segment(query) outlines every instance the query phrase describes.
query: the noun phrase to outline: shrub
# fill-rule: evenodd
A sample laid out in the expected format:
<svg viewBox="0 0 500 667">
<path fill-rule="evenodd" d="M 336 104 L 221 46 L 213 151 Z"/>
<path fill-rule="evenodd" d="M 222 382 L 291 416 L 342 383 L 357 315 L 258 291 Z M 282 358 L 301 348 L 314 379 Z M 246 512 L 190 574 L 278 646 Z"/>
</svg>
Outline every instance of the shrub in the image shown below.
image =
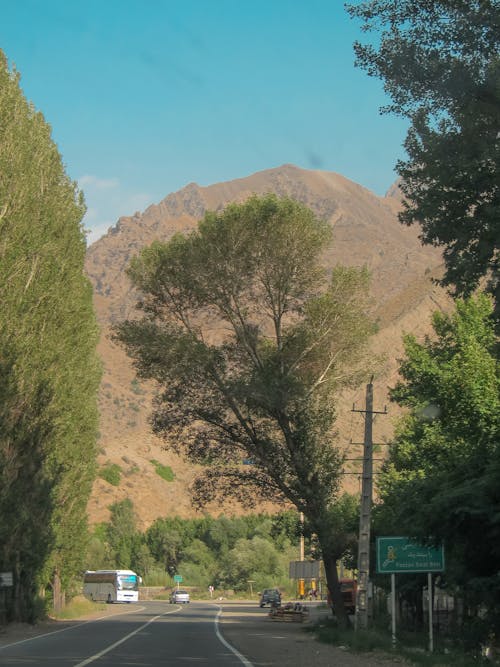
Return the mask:
<svg viewBox="0 0 500 667">
<path fill-rule="evenodd" d="M 121 468 L 116 464 L 112 464 L 110 463 L 100 469 L 99 476 L 110 484 L 114 486 L 119 486 L 121 478 Z"/>
<path fill-rule="evenodd" d="M 156 472 L 160 477 L 166 481 L 170 482 L 175 479 L 175 475 L 171 467 L 162 464 L 155 460 L 151 460 L 151 462 L 155 468 Z"/>
</svg>

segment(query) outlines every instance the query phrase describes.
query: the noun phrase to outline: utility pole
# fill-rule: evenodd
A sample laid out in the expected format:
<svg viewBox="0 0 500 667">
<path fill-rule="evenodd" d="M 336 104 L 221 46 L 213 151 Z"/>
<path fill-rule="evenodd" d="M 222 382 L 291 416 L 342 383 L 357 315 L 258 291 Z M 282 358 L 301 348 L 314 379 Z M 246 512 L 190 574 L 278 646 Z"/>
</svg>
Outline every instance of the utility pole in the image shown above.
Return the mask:
<svg viewBox="0 0 500 667">
<path fill-rule="evenodd" d="M 300 512 L 299 518 L 300 522 L 300 533 L 299 554 L 299 558 L 302 563 L 305 559 L 304 544 L 304 513 Z M 300 599 L 305 599 L 305 580 L 301 577 L 298 582 L 299 587 L 298 594 Z"/>
<path fill-rule="evenodd" d="M 353 412 L 359 412 L 365 415 L 364 447 L 359 530 L 358 561 L 358 582 L 356 602 L 355 628 L 367 629 L 368 625 L 368 588 L 370 561 L 370 543 L 371 515 L 373 488 L 373 453 L 372 426 L 374 414 L 387 414 L 386 408 L 383 412 L 373 410 L 373 375 L 370 382 L 366 387 L 366 401 L 365 410 L 355 410 L 353 405 Z"/>
</svg>

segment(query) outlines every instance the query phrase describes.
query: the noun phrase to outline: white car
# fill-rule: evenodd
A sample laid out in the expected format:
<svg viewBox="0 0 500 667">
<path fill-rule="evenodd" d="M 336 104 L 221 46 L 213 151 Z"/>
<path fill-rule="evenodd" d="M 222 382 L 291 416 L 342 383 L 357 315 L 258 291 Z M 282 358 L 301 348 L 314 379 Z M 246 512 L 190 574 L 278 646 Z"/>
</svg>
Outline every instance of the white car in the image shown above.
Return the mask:
<svg viewBox="0 0 500 667">
<path fill-rule="evenodd" d="M 189 603 L 190 601 L 189 593 L 186 591 L 177 589 L 171 592 L 170 599 L 170 603 L 173 604 L 173 603 L 184 604 Z"/>
</svg>

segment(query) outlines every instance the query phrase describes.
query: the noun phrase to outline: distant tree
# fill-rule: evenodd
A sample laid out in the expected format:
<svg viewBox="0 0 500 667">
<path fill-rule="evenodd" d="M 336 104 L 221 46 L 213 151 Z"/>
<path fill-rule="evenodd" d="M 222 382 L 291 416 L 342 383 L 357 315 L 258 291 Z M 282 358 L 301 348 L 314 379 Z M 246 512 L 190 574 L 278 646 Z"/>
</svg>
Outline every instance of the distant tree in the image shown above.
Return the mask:
<svg viewBox="0 0 500 667">
<path fill-rule="evenodd" d="M 380 505 L 376 508 L 378 525 L 391 534 L 405 534 L 424 540 L 430 539 L 445 542 L 447 562 L 445 577 L 448 582 L 464 591 L 467 605 L 482 607 L 482 616 L 488 610 L 487 621 L 500 629 L 500 590 L 498 576 L 500 569 L 500 374 L 495 352 L 496 339 L 491 319 L 492 307 L 490 299 L 482 295 L 457 304 L 456 312 L 449 316 L 436 312 L 433 321 L 435 336 L 420 343 L 411 335 L 405 338 L 405 356 L 399 369 L 402 379 L 392 391 L 392 399 L 410 410 L 401 421 L 379 480 Z"/>
<path fill-rule="evenodd" d="M 84 565 L 84 569 L 92 570 L 103 569 L 110 569 L 114 564 L 109 545 L 104 531 L 100 529 L 102 525 L 101 523 L 92 533 L 89 537 Z"/>
<path fill-rule="evenodd" d="M 214 581 L 214 575 L 217 569 L 217 562 L 214 554 L 206 544 L 206 543 L 196 537 L 183 551 L 181 561 L 178 566 L 179 572 L 183 577 L 183 580 L 190 585 L 196 585 L 205 588 Z"/>
<path fill-rule="evenodd" d="M 150 552 L 155 559 L 157 563 L 161 564 L 170 575 L 176 574 L 182 551 L 184 530 L 181 524 L 178 520 L 162 519 L 156 519 L 146 532 L 145 539 Z"/>
<path fill-rule="evenodd" d="M 225 555 L 234 545 L 237 540 L 249 537 L 249 533 L 246 523 L 240 519 L 233 517 L 221 516 L 213 521 L 206 535 L 207 543 L 210 547 L 219 557 Z"/>
<path fill-rule="evenodd" d="M 111 548 L 116 567 L 123 569 L 131 569 L 134 554 L 139 548 L 141 540 L 137 528 L 137 520 L 132 501 L 128 497 L 123 500 L 113 503 L 110 507 L 110 521 L 107 527 L 106 534 L 107 540 Z"/>
<path fill-rule="evenodd" d="M 500 191 L 499 187 L 500 141 L 500 5 L 496 0 L 373 0 L 348 6 L 351 15 L 362 19 L 366 30 L 380 33 L 380 40 L 370 44 L 355 44 L 358 65 L 366 69 L 370 75 L 380 77 L 393 101 L 385 110 L 407 116 L 411 122 L 405 145 L 409 159 L 398 162 L 397 168 L 406 199 L 400 219 L 404 224 L 420 223 L 423 243 L 443 247 L 446 269 L 443 284 L 455 286 L 456 295 L 469 296 L 485 275 L 489 281 L 489 289 L 496 301 L 496 316 L 500 316 L 499 242 L 500 236 Z"/>
<path fill-rule="evenodd" d="M 255 535 L 252 539 L 239 539 L 233 548 L 229 551 L 224 569 L 226 586 L 239 590 L 247 590 L 249 580 L 255 581 L 256 589 L 268 586 L 275 586 L 278 579 L 282 575 L 282 570 L 278 551 L 270 541 Z"/>
<path fill-rule="evenodd" d="M 134 359 L 139 376 L 157 379 L 161 387 L 153 422 L 154 430 L 165 437 L 167 445 L 205 466 L 193 485 L 194 500 L 200 505 L 223 495 L 233 495 L 249 505 L 257 492 L 264 498 L 286 500 L 304 513 L 321 544 L 330 591 L 345 624 L 335 562 L 344 554 L 332 531 L 331 517 L 341 486 L 344 451 L 335 445 L 333 392 L 359 378 L 358 362 L 374 326 L 366 314 L 368 275 L 365 270 L 337 267 L 328 280 L 319 260 L 331 237 L 331 227 L 315 218 L 309 209 L 291 200 L 268 196 L 229 206 L 221 213 L 207 213 L 195 231 L 187 236 L 176 235 L 166 244 L 155 242 L 130 264 L 129 277 L 142 294 L 139 306 L 146 315 L 141 321 L 125 321 L 116 327 L 116 335 Z"/>
<path fill-rule="evenodd" d="M 17 508 L 10 519 L 2 511 L 2 521 L 9 531 L 12 523 L 23 517 L 24 541 L 0 540 L 0 569 L 14 572 L 19 599 L 24 599 L 23 608 L 8 609 L 9 617 L 15 620 L 32 620 L 37 608 L 34 590 L 51 586 L 55 607 L 62 605 L 65 589 L 82 568 L 87 538 L 86 507 L 95 471 L 97 424 L 97 393 L 100 377 L 100 368 L 96 354 L 98 331 L 93 311 L 91 286 L 83 271 L 86 248 L 85 236 L 81 221 L 85 208 L 81 194 L 66 174 L 49 126 L 22 94 L 17 73 L 9 70 L 5 55 L 0 51 L 0 365 L 3 371 L 0 380 L 5 399 L 1 407 L 0 440 L 0 485 L 4 506 Z M 13 526 L 11 536 L 18 535 L 18 530 Z"/>
<path fill-rule="evenodd" d="M 150 572 L 155 568 L 155 561 L 147 545 L 141 538 L 139 535 L 134 544 L 134 548 L 132 552 L 131 565 L 131 569 L 137 573 L 142 577 L 147 577 Z"/>
<path fill-rule="evenodd" d="M 298 545 L 299 543 L 301 532 L 301 525 L 299 515 L 297 512 L 288 510 L 273 517 L 273 520 L 270 535 L 278 545 L 287 542 Z"/>
</svg>

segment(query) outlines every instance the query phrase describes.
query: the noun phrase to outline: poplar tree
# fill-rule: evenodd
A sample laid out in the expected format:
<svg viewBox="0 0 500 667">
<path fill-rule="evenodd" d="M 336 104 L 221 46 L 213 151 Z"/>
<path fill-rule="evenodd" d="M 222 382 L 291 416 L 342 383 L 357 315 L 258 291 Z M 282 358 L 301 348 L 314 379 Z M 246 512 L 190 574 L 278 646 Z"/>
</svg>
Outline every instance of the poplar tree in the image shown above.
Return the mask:
<svg viewBox="0 0 500 667">
<path fill-rule="evenodd" d="M 85 233 L 81 223 L 85 209 L 82 195 L 66 173 L 49 125 L 22 94 L 17 71 L 9 69 L 5 55 L 0 51 L 0 383 L 4 398 L 0 411 L 0 510 L 1 514 L 0 569 L 14 572 L 15 588 L 9 619 L 33 620 L 37 613 L 36 591 L 51 586 L 56 607 L 62 603 L 64 590 L 81 565 L 86 537 L 86 506 L 95 470 L 97 426 L 97 392 L 101 370 L 95 353 L 98 331 L 93 310 L 91 286 L 83 271 L 86 248 Z"/>
</svg>

